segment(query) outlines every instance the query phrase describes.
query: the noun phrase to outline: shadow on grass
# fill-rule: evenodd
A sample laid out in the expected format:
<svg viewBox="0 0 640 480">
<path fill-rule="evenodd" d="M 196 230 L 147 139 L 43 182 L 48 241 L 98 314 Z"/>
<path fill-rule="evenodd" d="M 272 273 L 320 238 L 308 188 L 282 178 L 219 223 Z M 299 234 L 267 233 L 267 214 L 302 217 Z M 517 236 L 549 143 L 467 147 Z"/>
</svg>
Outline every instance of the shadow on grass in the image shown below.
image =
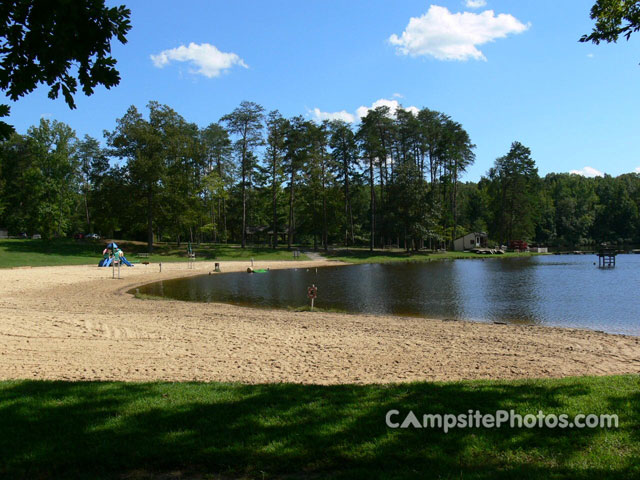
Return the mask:
<svg viewBox="0 0 640 480">
<path fill-rule="evenodd" d="M 211 472 L 231 478 L 448 478 L 480 479 L 543 478 L 601 479 L 639 478 L 640 470 L 640 380 L 636 377 L 613 377 L 601 379 L 574 379 L 527 382 L 478 382 L 376 386 L 306 386 L 286 384 L 262 385 L 175 383 L 134 384 L 128 383 L 8 382 L 0 383 L 0 476 L 6 478 L 132 478 L 175 471 L 197 474 Z M 447 434 L 435 429 L 392 430 L 385 425 L 385 414 L 390 409 L 400 410 L 402 419 L 410 409 L 420 417 L 425 413 L 467 413 L 469 409 L 490 412 L 513 409 L 520 413 L 616 413 L 621 417 L 619 430 L 487 429 L 452 430 Z"/>
<path fill-rule="evenodd" d="M 72 239 L 34 240 L 28 239 L 26 240 L 6 240 L 0 241 L 0 247 L 8 252 L 22 254 L 34 254 L 68 256 L 82 256 L 101 259 L 102 253 L 108 242 L 107 240 L 70 240 Z M 147 252 L 147 245 L 140 242 L 136 243 L 125 241 L 116 241 L 126 254 L 133 255 Z M 154 247 L 154 252 L 159 255 L 178 254 L 187 257 L 186 248 L 186 244 L 180 247 L 164 244 L 159 246 Z"/>
<path fill-rule="evenodd" d="M 48 240 L 15 240 L 0 240 L 0 250 L 14 256 L 21 256 L 25 261 L 20 263 L 29 264 L 29 259 L 35 259 L 34 255 L 39 256 L 78 257 L 94 260 L 97 264 L 108 241 L 104 240 L 95 241 L 85 240 L 58 239 Z M 194 245 L 193 249 L 198 260 L 213 260 L 221 258 L 228 260 L 247 260 L 254 256 L 258 259 L 288 259 L 293 254 L 283 249 L 273 249 L 269 247 L 251 246 L 242 249 L 238 246 L 217 244 Z M 187 243 L 178 244 L 159 243 L 154 245 L 154 251 L 153 256 L 160 258 L 164 256 L 177 257 L 187 259 Z M 138 253 L 147 253 L 147 245 L 141 242 L 116 241 L 128 257 L 135 258 Z"/>
<path fill-rule="evenodd" d="M 52 254 L 64 256 L 74 256 L 101 257 L 101 253 L 106 245 L 106 242 L 96 241 L 76 241 L 64 239 L 46 240 L 37 240 L 28 239 L 24 240 L 4 240 L 0 241 L 0 247 L 8 253 L 29 254 L 41 254 L 48 255 Z"/>
<path fill-rule="evenodd" d="M 390 261 L 397 260 L 405 260 L 409 259 L 417 261 L 429 259 L 430 254 L 426 252 L 411 252 L 394 250 L 394 251 L 375 250 L 371 252 L 367 250 L 359 249 L 340 249 L 321 253 L 328 258 L 350 259 L 358 261 L 373 260 L 386 260 Z"/>
</svg>

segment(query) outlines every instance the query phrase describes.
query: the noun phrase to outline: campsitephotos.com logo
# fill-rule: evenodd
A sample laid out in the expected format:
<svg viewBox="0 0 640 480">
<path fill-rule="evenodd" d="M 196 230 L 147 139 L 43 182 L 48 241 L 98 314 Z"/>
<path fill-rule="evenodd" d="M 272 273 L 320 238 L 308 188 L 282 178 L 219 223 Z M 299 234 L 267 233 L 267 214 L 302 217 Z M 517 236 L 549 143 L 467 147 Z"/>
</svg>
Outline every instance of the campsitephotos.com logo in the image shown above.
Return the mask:
<svg viewBox="0 0 640 480">
<path fill-rule="evenodd" d="M 394 429 L 405 429 L 409 428 L 420 429 L 440 429 L 445 433 L 453 429 L 478 428 L 492 429 L 497 428 L 546 428 L 553 429 L 558 428 L 562 429 L 603 428 L 619 428 L 618 416 L 614 414 L 577 414 L 572 418 L 567 414 L 546 414 L 540 410 L 537 415 L 531 414 L 520 415 L 513 410 L 498 410 L 494 413 L 484 414 L 477 410 L 470 410 L 466 413 L 460 414 L 423 414 L 421 419 L 411 410 L 403 416 L 399 410 L 392 409 L 387 412 L 385 419 L 387 427 Z"/>
</svg>

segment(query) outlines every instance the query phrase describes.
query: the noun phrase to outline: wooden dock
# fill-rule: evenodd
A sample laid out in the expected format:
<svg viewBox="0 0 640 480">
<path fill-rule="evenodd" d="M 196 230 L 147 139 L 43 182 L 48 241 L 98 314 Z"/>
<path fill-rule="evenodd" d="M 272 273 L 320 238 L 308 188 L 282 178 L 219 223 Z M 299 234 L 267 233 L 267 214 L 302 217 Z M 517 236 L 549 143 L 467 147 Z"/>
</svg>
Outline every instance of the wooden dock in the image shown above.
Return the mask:
<svg viewBox="0 0 640 480">
<path fill-rule="evenodd" d="M 614 268 L 616 264 L 616 257 L 617 253 L 615 249 L 603 247 L 598 251 L 599 263 L 599 268 Z"/>
</svg>

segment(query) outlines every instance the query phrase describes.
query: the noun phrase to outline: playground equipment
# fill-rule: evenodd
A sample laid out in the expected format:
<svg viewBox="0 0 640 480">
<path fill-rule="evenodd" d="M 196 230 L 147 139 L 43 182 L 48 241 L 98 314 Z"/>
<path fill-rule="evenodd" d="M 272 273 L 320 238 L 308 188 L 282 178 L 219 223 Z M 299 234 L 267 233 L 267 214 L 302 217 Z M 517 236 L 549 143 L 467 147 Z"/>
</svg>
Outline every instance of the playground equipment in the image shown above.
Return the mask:
<svg viewBox="0 0 640 480">
<path fill-rule="evenodd" d="M 187 249 L 188 261 L 188 269 L 194 269 L 195 267 L 195 253 L 192 248 L 191 242 L 189 242 L 188 245 Z"/>
<path fill-rule="evenodd" d="M 196 260 L 196 252 L 194 252 L 192 246 L 191 248 L 191 243 L 190 241 L 187 245 L 187 268 L 192 269 L 196 268 L 195 264 Z"/>
<path fill-rule="evenodd" d="M 98 267 L 106 267 L 118 265 L 123 264 L 133 268 L 133 265 L 127 260 L 122 251 L 115 242 L 110 242 L 106 247 L 103 252 L 103 259 L 99 262 Z"/>
</svg>

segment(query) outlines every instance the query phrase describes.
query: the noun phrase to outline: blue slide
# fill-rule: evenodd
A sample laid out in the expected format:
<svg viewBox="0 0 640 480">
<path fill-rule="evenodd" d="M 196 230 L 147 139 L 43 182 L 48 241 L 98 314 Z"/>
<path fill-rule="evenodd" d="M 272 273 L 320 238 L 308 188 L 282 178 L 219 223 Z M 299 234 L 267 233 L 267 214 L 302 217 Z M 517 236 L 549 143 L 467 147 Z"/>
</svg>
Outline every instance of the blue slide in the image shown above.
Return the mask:
<svg viewBox="0 0 640 480">
<path fill-rule="evenodd" d="M 105 259 L 103 264 L 102 265 L 103 267 L 107 267 L 110 266 L 113 261 L 113 257 L 110 258 L 106 259 Z"/>
<path fill-rule="evenodd" d="M 120 258 L 121 262 L 126 265 L 130 267 L 132 267 L 135 265 L 132 265 L 124 256 Z"/>
</svg>

